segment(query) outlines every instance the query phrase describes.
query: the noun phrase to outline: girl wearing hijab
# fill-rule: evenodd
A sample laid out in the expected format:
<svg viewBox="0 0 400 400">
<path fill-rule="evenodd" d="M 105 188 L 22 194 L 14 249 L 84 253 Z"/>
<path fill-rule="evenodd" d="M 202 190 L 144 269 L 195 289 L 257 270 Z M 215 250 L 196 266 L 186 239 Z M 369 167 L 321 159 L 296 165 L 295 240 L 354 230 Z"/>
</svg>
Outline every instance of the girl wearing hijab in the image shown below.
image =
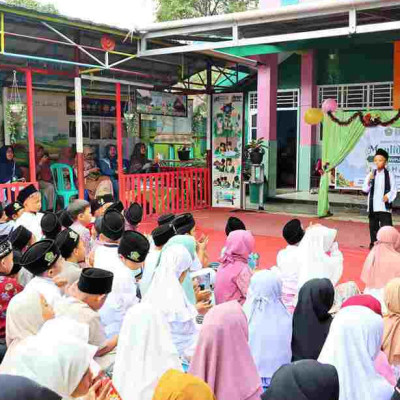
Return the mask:
<svg viewBox="0 0 400 400">
<path fill-rule="evenodd" d="M 177 350 L 173 343 L 167 322 L 163 319 L 161 314 L 149 304 L 140 304 L 130 308 L 125 317 L 119 337 L 116 360 L 114 365 L 113 380 L 115 387 L 123 400 L 151 400 L 157 384 L 162 375 L 171 368 L 181 370 L 181 364 Z"/>
<path fill-rule="evenodd" d="M 152 400 L 173 400 L 177 399 L 182 400 L 216 400 L 211 388 L 202 380 L 189 374 L 185 374 L 180 371 L 171 369 L 164 374 L 160 380 L 154 394 Z"/>
<path fill-rule="evenodd" d="M 335 367 L 326 364 L 322 364 L 314 360 L 302 360 L 291 364 L 283 366 L 274 374 L 269 389 L 261 396 L 261 400 L 339 400 L 339 378 Z"/>
<path fill-rule="evenodd" d="M 248 321 L 249 333 L 249 345 L 260 376 L 261 376 L 263 387 L 267 388 L 275 371 L 283 365 L 290 363 L 292 356 L 291 348 L 292 332 L 292 316 L 285 307 L 282 302 L 282 282 L 277 274 L 268 270 L 264 270 L 255 273 L 251 280 L 247 299 L 243 307 L 245 313 Z"/>
<path fill-rule="evenodd" d="M 330 364 L 336 367 L 339 376 L 340 400 L 389 400 L 393 393 L 393 388 L 385 379 L 376 372 L 374 361 L 378 354 L 382 343 L 383 327 L 383 321 L 381 317 L 367 307 L 361 306 L 351 306 L 343 309 L 335 316 L 327 339 L 319 357 L 318 362 Z"/>
<path fill-rule="evenodd" d="M 255 244 L 255 240 L 251 232 L 242 230 L 237 230 L 230 233 L 227 239 L 225 253 L 221 260 L 221 264 L 218 269 L 216 277 L 215 290 L 216 303 L 219 304 L 233 300 L 237 300 L 241 305 L 245 302 L 249 285 L 252 275 L 252 273 L 248 265 L 248 257 L 254 250 Z"/>
<path fill-rule="evenodd" d="M 292 360 L 296 361 L 304 359 L 317 359 L 328 335 L 332 319 L 329 313 L 334 301 L 334 287 L 329 279 L 314 279 L 307 282 L 301 289 L 299 294 L 298 301 L 294 314 L 293 319 L 292 354 L 293 352 Z"/>
<path fill-rule="evenodd" d="M 9 304 L 6 320 L 6 341 L 8 350 L 4 359 L 0 367 L 0 373 L 7 373 L 11 367 L 15 350 L 19 344 L 29 337 L 37 334 L 44 323 L 54 317 L 54 312 L 52 308 L 46 301 L 44 296 L 33 290 L 31 291 L 23 291 L 14 297 Z"/>
<path fill-rule="evenodd" d="M 31 380 L 23 377 L 18 376 L 6 375 L 0 375 L 1 399 L 4 400 L 62 400 L 61 397 L 52 391 L 39 385 Z"/>
<path fill-rule="evenodd" d="M 4 146 L 0 148 L 0 184 L 4 184 L 11 183 L 21 178 L 22 176 L 20 169 L 18 168 L 14 159 L 14 151 L 12 146 Z"/>
<path fill-rule="evenodd" d="M 382 348 L 388 358 L 389 363 L 392 365 L 395 373 L 396 379 L 400 379 L 400 303 L 400 278 L 395 278 L 388 283 L 385 288 L 384 297 L 385 304 L 387 309 L 387 313 L 384 317 L 384 330 Z"/>
<path fill-rule="evenodd" d="M 169 324 L 172 339 L 177 348 L 179 355 L 184 359 L 188 360 L 192 356 L 197 343 L 198 331 L 195 320 L 197 315 L 196 309 L 187 297 L 182 285 L 193 263 L 193 258 L 186 248 L 182 245 L 173 245 L 164 250 L 161 255 L 160 262 L 156 270 L 150 286 L 146 294 L 143 299 L 143 303 L 149 304 L 161 312 L 163 316 Z"/>
<path fill-rule="evenodd" d="M 339 281 L 343 272 L 343 256 L 338 247 L 336 240 L 337 230 L 328 228 L 321 225 L 311 225 L 307 230 L 298 248 L 298 259 L 300 263 L 298 271 L 298 291 L 309 280 L 317 278 L 326 278 L 330 280 L 335 287 Z"/>
<path fill-rule="evenodd" d="M 246 317 L 238 301 L 231 301 L 217 306 L 210 310 L 205 317 L 198 344 L 190 366 L 189 372 L 208 383 L 218 400 L 259 400 L 262 391 L 260 378 L 248 344 L 249 337 Z"/>
<path fill-rule="evenodd" d="M 382 310 L 380 302 L 377 299 L 370 295 L 366 295 L 358 295 L 351 297 L 343 303 L 342 308 L 354 306 L 360 306 L 367 307 L 378 315 L 382 317 Z M 396 386 L 396 378 L 393 372 L 393 370 L 388 361 L 388 358 L 384 352 L 380 349 L 379 353 L 374 362 L 375 367 L 376 371 L 388 381 L 392 386 Z"/>
<path fill-rule="evenodd" d="M 400 276 L 400 254 L 398 251 L 400 248 L 400 235 L 396 228 L 389 226 L 385 226 L 378 231 L 377 238 L 378 239 L 373 248 L 370 252 L 365 262 L 361 276 L 362 281 L 366 284 L 366 287 L 364 293 L 373 295 L 375 297 L 380 301 L 384 312 L 386 311 L 386 306 L 384 300 L 384 289 L 386 284 L 393 279 Z"/>
</svg>

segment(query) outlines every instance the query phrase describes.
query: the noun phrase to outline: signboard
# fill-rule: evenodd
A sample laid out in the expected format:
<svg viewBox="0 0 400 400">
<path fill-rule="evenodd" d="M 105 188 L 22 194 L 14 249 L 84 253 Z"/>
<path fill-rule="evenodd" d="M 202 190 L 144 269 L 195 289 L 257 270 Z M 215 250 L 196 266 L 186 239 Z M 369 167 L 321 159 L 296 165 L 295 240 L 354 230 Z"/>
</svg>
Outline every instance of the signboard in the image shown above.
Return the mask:
<svg viewBox="0 0 400 400">
<path fill-rule="evenodd" d="M 180 117 L 187 117 L 187 96 L 161 92 L 157 92 L 139 89 L 137 92 L 137 113 Z"/>
<path fill-rule="evenodd" d="M 365 132 L 353 150 L 336 169 L 336 182 L 335 187 L 338 189 L 348 189 L 361 190 L 362 186 L 367 175 L 374 167 L 373 160 L 375 153 L 378 148 L 384 149 L 388 152 L 390 157 L 388 165 L 388 169 L 393 172 L 398 186 L 398 190 L 400 190 L 400 128 L 388 127 L 380 127 L 366 128 Z"/>
<path fill-rule="evenodd" d="M 213 96 L 212 113 L 212 119 L 213 123 L 212 132 L 212 149 L 213 153 L 212 162 L 212 178 L 213 182 L 212 207 L 222 207 L 241 208 L 242 162 L 243 136 L 243 94 L 239 93 L 237 94 L 222 94 Z"/>
</svg>

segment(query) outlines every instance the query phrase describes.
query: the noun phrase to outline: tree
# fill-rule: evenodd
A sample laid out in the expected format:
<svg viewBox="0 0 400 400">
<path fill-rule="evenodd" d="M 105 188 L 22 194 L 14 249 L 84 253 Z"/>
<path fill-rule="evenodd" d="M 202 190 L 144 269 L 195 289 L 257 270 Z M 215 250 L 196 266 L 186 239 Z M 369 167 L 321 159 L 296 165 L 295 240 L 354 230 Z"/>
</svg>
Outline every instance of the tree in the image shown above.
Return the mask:
<svg viewBox="0 0 400 400">
<path fill-rule="evenodd" d="M 23 7 L 41 12 L 49 13 L 54 14 L 59 14 L 58 10 L 54 5 L 50 3 L 42 4 L 35 0 L 6 0 L 6 4 L 10 5 L 15 6 Z"/>
<path fill-rule="evenodd" d="M 157 15 L 157 19 L 159 22 L 179 19 L 183 19 L 223 14 L 242 11 L 250 9 L 256 8 L 258 4 L 258 0 L 157 0 L 158 4 Z"/>
</svg>

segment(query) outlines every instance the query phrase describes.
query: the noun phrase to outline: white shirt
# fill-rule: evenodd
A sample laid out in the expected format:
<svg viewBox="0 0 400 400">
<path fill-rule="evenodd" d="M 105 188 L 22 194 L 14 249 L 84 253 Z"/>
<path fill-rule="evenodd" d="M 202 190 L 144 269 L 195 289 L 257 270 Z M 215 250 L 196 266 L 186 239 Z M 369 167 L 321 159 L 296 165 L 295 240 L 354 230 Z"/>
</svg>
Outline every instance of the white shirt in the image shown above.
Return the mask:
<svg viewBox="0 0 400 400">
<path fill-rule="evenodd" d="M 94 267 L 103 269 L 112 272 L 114 275 L 112 290 L 103 306 L 99 311 L 102 323 L 104 325 L 107 338 L 111 338 L 115 335 L 119 334 L 125 314 L 131 306 L 137 304 L 139 300 L 136 295 L 137 291 L 136 281 L 134 277 L 134 273 L 125 266 L 120 259 L 118 253 L 118 245 L 110 244 L 105 244 L 96 248 L 94 259 Z"/>
<path fill-rule="evenodd" d="M 46 300 L 46 302 L 54 308 L 57 303 L 62 299 L 62 295 L 61 291 L 57 286 L 52 280 L 52 279 L 39 276 L 36 276 L 26 285 L 24 290 L 34 290 L 39 293 L 43 295 Z"/>
<path fill-rule="evenodd" d="M 388 195 L 389 203 L 393 203 L 396 198 L 397 194 L 397 187 L 395 179 L 393 173 L 389 171 L 390 184 L 390 188 L 391 188 L 389 193 L 385 193 L 385 176 L 384 169 L 380 171 L 376 171 L 375 180 L 374 192 L 373 205 L 374 212 L 392 212 L 389 210 L 387 210 L 383 199 L 384 195 Z M 371 187 L 371 182 L 369 179 L 369 173 L 364 182 L 362 189 L 364 193 L 370 193 Z M 370 194 L 368 197 L 368 212 L 369 210 L 369 202 Z"/>
<path fill-rule="evenodd" d="M 32 232 L 32 233 L 35 237 L 37 241 L 41 240 L 43 236 L 43 233 L 41 227 L 41 220 L 43 216 L 43 214 L 41 213 L 37 213 L 25 212 L 17 219 L 16 223 L 16 227 L 20 226 L 24 226 L 27 229 Z"/>
<path fill-rule="evenodd" d="M 143 273 L 142 279 L 141 279 L 139 284 L 142 296 L 143 299 L 152 281 L 157 265 L 159 261 L 161 251 L 153 247 L 150 251 L 146 258 Z"/>
</svg>

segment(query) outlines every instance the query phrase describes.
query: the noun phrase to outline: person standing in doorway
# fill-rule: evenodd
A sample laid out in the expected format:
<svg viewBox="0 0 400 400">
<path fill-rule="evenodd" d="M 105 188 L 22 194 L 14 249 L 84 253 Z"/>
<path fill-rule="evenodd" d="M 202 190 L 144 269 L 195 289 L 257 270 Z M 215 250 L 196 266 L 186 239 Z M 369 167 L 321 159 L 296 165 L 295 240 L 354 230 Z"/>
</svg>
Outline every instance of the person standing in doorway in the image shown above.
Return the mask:
<svg viewBox="0 0 400 400">
<path fill-rule="evenodd" d="M 377 233 L 380 228 L 384 226 L 392 226 L 392 205 L 397 195 L 397 188 L 394 176 L 392 172 L 388 171 L 387 166 L 389 155 L 384 149 L 378 149 L 374 158 L 375 169 L 366 177 L 362 188 L 363 192 L 368 193 L 368 204 L 369 222 L 371 243 L 370 244 L 370 250 L 373 246 L 377 239 Z"/>
</svg>

